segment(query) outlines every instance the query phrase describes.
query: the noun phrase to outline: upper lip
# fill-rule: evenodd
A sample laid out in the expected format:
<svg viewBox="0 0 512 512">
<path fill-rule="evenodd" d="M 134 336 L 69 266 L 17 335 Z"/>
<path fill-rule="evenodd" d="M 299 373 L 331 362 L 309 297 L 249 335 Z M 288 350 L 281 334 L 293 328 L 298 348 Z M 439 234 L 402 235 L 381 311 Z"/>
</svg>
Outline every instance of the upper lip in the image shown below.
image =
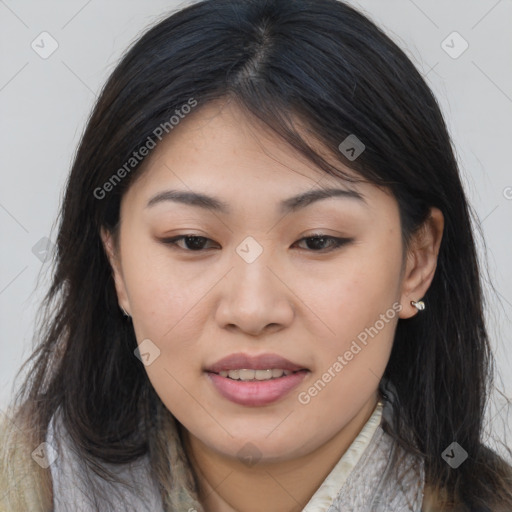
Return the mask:
<svg viewBox="0 0 512 512">
<path fill-rule="evenodd" d="M 219 360 L 205 369 L 207 372 L 218 373 L 224 371 L 240 369 L 252 369 L 256 370 L 275 369 L 279 369 L 288 370 L 293 372 L 307 368 L 292 362 L 285 358 L 276 354 L 268 353 L 253 356 L 243 353 L 235 353 Z"/>
</svg>

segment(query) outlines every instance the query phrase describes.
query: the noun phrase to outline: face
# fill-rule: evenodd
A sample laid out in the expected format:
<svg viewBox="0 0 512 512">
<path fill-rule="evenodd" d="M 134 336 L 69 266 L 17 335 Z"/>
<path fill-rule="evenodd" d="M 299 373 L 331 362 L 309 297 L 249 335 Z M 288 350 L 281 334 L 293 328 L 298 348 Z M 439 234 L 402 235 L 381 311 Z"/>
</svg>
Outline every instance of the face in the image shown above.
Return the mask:
<svg viewBox="0 0 512 512">
<path fill-rule="evenodd" d="M 191 435 L 219 454 L 236 457 L 248 441 L 256 446 L 262 458 L 270 461 L 291 459 L 311 452 L 341 431 L 375 392 L 389 358 L 404 291 L 402 247 L 398 204 L 389 193 L 368 183 L 353 184 L 320 171 L 229 103 L 211 103 L 187 116 L 146 160 L 144 172 L 123 196 L 118 246 L 112 259 L 119 302 L 132 317 L 136 338 L 144 355 L 146 372 L 160 399 Z M 163 193 L 173 191 L 213 196 L 223 207 L 205 203 L 187 204 Z M 293 203 L 290 198 L 309 192 L 334 188 L 346 191 L 328 198 Z M 252 372 L 230 373 L 219 372 L 238 369 L 260 369 Z M 227 363 L 215 363 L 235 353 Z M 112 241 L 103 233 L 107 248 Z M 288 367 L 291 374 L 279 375 Z"/>
</svg>

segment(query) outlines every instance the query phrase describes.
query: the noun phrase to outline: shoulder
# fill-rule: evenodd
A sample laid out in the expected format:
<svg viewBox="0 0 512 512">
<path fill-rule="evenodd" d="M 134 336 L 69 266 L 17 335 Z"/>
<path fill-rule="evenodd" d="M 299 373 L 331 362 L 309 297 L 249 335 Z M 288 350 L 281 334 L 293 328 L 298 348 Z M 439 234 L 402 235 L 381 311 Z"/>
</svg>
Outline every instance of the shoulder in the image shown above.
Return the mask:
<svg viewBox="0 0 512 512">
<path fill-rule="evenodd" d="M 11 419 L 13 416 L 12 411 L 1 411 L 0 416 L 0 512 L 25 512 L 29 510 L 35 512 L 48 512 L 52 511 L 51 486 L 51 479 L 49 475 L 49 470 L 36 462 L 36 454 L 42 454 L 44 447 L 32 446 L 26 434 L 26 430 Z"/>
<path fill-rule="evenodd" d="M 423 502 L 421 512 L 438 512 L 445 511 L 454 510 L 454 505 L 447 502 L 443 502 L 440 495 L 433 488 L 428 485 L 425 485 Z"/>
<path fill-rule="evenodd" d="M 424 494 L 421 512 L 473 512 L 476 510 L 483 510 L 495 512 L 510 512 L 509 499 L 502 500 L 497 496 L 491 498 L 483 504 L 472 506 L 465 505 L 460 501 L 456 501 L 452 498 L 450 499 L 445 489 L 437 489 L 429 485 L 425 485 Z"/>
<path fill-rule="evenodd" d="M 447 493 L 442 489 L 436 489 L 430 485 L 425 485 L 423 502 L 422 505 L 421 512 L 473 512 L 469 508 L 461 503 L 458 503 L 447 497 Z M 504 510 L 500 510 L 496 509 L 496 512 L 507 512 Z"/>
</svg>

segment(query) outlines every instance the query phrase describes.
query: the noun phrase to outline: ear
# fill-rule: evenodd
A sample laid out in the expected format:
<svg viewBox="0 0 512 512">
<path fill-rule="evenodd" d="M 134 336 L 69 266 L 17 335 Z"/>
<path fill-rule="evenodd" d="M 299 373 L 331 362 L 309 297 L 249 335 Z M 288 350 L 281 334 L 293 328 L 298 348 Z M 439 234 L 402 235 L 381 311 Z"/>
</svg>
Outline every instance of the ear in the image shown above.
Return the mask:
<svg viewBox="0 0 512 512">
<path fill-rule="evenodd" d="M 399 318 L 409 318 L 418 313 L 417 308 L 412 305 L 410 301 L 419 301 L 426 293 L 433 279 L 437 265 L 437 260 L 444 228 L 444 216 L 438 208 L 432 207 L 429 216 L 417 232 L 413 234 L 407 256 L 402 280 L 401 297 L 402 310 L 400 311 Z"/>
<path fill-rule="evenodd" d="M 101 227 L 100 234 L 106 254 L 111 266 L 115 284 L 116 292 L 119 304 L 127 313 L 131 315 L 130 307 L 122 273 L 120 260 L 114 239 L 113 233 Z"/>
</svg>

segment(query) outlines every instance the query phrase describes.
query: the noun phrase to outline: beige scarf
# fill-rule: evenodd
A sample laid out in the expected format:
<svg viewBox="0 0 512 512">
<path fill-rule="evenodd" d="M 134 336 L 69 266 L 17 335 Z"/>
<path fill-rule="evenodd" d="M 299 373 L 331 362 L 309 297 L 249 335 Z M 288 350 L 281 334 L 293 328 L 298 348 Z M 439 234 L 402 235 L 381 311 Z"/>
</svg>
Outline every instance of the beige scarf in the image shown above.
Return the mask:
<svg viewBox="0 0 512 512">
<path fill-rule="evenodd" d="M 406 453 L 399 453 L 404 457 L 398 473 L 390 470 L 389 461 L 393 451 L 402 449 L 381 427 L 381 414 L 390 414 L 390 403 L 378 404 L 373 414 L 349 448 L 305 507 L 304 512 L 420 512 L 423 498 L 424 484 L 424 462 Z M 162 500 L 157 486 L 150 478 L 148 458 L 144 458 L 132 464 L 120 466 L 107 465 L 130 486 L 122 486 L 106 482 L 90 471 L 85 476 L 79 477 L 83 471 L 63 428 L 55 419 L 50 426 L 47 441 L 56 451 L 54 464 L 50 465 L 54 490 L 54 512 L 67 512 L 71 510 L 78 512 L 114 511 L 153 512 L 205 512 L 191 486 L 190 473 L 177 433 L 176 424 L 169 425 L 171 460 L 180 462 L 173 465 L 176 485 L 174 495 Z"/>
<path fill-rule="evenodd" d="M 0 512 L 87 512 L 98 511 L 205 512 L 196 495 L 193 476 L 180 440 L 178 425 L 171 414 L 165 415 L 167 421 L 159 435 L 168 441 L 168 459 L 172 465 L 172 491 L 163 497 L 151 476 L 148 456 L 130 464 L 107 466 L 111 470 L 125 481 L 125 486 L 100 479 L 94 472 L 86 470 L 77 455 L 58 414 L 53 417 L 49 427 L 46 441 L 52 448 L 52 463 L 47 470 L 35 463 L 41 449 L 26 445 L 27 434 L 9 419 L 13 415 L 0 412 Z M 391 420 L 391 404 L 385 400 L 382 406 L 378 405 L 369 420 L 305 507 L 304 512 L 420 512 L 423 503 L 426 511 L 439 510 L 426 505 L 430 500 L 423 500 L 424 484 L 424 463 L 403 450 L 382 428 L 382 416 L 389 424 Z M 403 459 L 398 472 L 392 471 L 389 461 L 394 452 Z M 49 476 L 53 482 L 54 500 L 52 504 Z M 386 385 L 386 394 L 392 398 L 395 393 Z"/>
</svg>

